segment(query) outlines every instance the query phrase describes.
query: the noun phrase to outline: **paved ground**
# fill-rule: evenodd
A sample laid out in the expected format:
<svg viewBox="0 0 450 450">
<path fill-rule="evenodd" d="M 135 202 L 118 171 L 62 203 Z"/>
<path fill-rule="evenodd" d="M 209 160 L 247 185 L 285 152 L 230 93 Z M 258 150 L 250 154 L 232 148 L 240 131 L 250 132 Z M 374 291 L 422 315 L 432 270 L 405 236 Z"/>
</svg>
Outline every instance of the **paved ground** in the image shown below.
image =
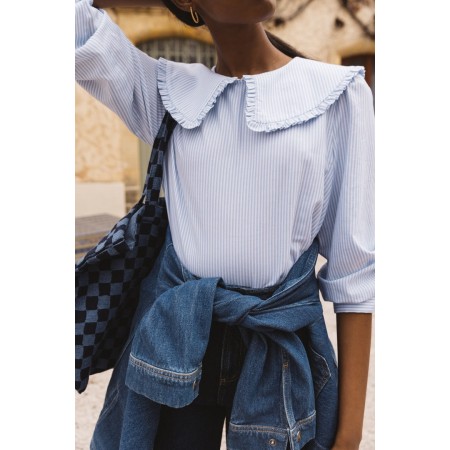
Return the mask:
<svg viewBox="0 0 450 450">
<path fill-rule="evenodd" d="M 88 387 L 82 395 L 76 394 L 76 450 L 88 450 L 91 435 L 102 405 L 107 384 L 111 374 L 111 371 L 95 375 L 90 378 Z M 372 337 L 372 347 L 369 378 L 364 425 L 364 431 L 363 440 L 359 450 L 371 450 L 375 449 L 374 422 L 375 407 L 374 402 L 374 334 Z M 336 327 L 335 316 L 332 305 L 328 302 L 323 302 L 325 317 L 331 341 L 336 349 Z M 221 450 L 226 450 L 225 439 L 223 435 L 223 444 Z M 375 319 L 372 327 L 375 328 Z M 188 450 L 196 450 L 194 449 L 185 449 Z"/>
</svg>

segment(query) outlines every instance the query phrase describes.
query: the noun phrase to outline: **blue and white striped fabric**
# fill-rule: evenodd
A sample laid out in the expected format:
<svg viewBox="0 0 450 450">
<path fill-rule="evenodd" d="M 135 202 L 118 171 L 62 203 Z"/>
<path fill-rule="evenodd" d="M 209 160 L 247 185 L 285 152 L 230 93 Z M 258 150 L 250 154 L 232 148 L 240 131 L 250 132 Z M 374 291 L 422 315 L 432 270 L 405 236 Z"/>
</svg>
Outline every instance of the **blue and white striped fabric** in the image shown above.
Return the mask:
<svg viewBox="0 0 450 450">
<path fill-rule="evenodd" d="M 91 0 L 80 0 L 76 5 L 76 79 L 81 86 L 120 116 L 133 133 L 147 143 L 152 144 L 166 108 L 180 125 L 175 128 L 166 157 L 163 183 L 172 237 L 177 255 L 188 270 L 200 277 L 221 276 L 226 283 L 258 288 L 277 284 L 283 279 L 299 256 L 310 246 L 315 236 L 319 236 L 320 252 L 328 261 L 318 272 L 319 284 L 324 299 L 333 302 L 335 312 L 374 312 L 374 114 L 372 93 L 364 78 L 364 67 L 335 65 L 296 57 L 279 69 L 240 78 L 221 75 L 201 64 L 188 64 L 150 57 L 136 48 L 104 11 L 91 7 Z"/>
</svg>

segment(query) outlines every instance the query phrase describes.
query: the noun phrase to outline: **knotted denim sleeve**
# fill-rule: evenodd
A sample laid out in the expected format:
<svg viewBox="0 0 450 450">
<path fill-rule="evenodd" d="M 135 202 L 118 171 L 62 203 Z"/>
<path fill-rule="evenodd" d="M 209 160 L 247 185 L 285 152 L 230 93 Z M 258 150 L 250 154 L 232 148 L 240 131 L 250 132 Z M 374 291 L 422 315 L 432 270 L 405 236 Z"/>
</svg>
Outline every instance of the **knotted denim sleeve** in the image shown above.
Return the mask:
<svg viewBox="0 0 450 450">
<path fill-rule="evenodd" d="M 225 288 L 221 278 L 184 279 L 185 270 L 177 258 L 172 244 L 166 248 L 165 262 L 162 266 L 155 286 L 146 294 L 144 285 L 141 295 L 153 296 L 151 306 L 142 312 L 133 337 L 126 375 L 126 386 L 136 393 L 158 403 L 178 408 L 191 403 L 197 395 L 202 371 L 202 361 L 207 347 L 212 319 L 239 326 L 247 351 L 235 396 L 228 439 L 232 443 L 235 439 L 236 448 L 259 449 L 278 433 L 278 439 L 287 441 L 290 436 L 302 436 L 302 443 L 311 440 L 316 434 L 317 396 L 324 385 L 323 380 L 314 379 L 313 374 L 322 373 L 313 367 L 315 363 L 296 330 L 318 325 L 319 334 L 308 337 L 323 355 L 330 344 L 323 327 L 323 316 L 314 269 L 319 244 L 315 241 L 296 263 L 283 283 L 265 300 L 253 295 L 247 295 Z M 331 412 L 321 434 L 331 441 L 336 423 L 336 397 L 330 396 Z M 331 374 L 327 367 L 325 383 Z"/>
</svg>

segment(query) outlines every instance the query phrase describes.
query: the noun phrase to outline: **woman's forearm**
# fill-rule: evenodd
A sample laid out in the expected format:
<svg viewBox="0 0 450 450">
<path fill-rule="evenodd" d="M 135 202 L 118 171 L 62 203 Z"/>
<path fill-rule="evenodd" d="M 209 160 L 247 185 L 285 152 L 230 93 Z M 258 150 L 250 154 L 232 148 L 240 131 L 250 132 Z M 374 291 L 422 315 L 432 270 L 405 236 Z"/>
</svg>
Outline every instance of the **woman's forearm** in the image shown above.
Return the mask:
<svg viewBox="0 0 450 450">
<path fill-rule="evenodd" d="M 366 396 L 371 343 L 372 314 L 364 313 L 336 313 L 337 327 L 338 351 L 339 381 L 339 419 L 336 440 L 333 449 L 338 450 L 355 450 L 359 448 L 359 444 L 362 438 L 363 421 Z"/>
<path fill-rule="evenodd" d="M 103 8 L 124 7 L 161 7 L 165 5 L 159 0 L 94 0 L 93 5 L 98 8 Z"/>
</svg>

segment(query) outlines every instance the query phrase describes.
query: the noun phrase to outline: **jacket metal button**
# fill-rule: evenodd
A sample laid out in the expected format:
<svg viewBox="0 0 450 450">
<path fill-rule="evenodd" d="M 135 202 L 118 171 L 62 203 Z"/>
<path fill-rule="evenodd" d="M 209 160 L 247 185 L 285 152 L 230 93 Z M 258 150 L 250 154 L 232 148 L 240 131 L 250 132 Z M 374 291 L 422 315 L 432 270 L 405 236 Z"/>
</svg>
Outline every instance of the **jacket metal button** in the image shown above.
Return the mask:
<svg viewBox="0 0 450 450">
<path fill-rule="evenodd" d="M 199 381 L 197 378 L 195 381 L 194 379 L 193 386 L 194 391 L 197 387 L 199 383 Z"/>
<path fill-rule="evenodd" d="M 298 443 L 301 439 L 301 433 L 299 430 L 296 435 L 296 439 Z"/>
<path fill-rule="evenodd" d="M 271 438 L 270 440 L 269 438 L 269 443 L 271 446 L 275 446 L 277 442 L 276 441 L 275 439 Z"/>
</svg>

